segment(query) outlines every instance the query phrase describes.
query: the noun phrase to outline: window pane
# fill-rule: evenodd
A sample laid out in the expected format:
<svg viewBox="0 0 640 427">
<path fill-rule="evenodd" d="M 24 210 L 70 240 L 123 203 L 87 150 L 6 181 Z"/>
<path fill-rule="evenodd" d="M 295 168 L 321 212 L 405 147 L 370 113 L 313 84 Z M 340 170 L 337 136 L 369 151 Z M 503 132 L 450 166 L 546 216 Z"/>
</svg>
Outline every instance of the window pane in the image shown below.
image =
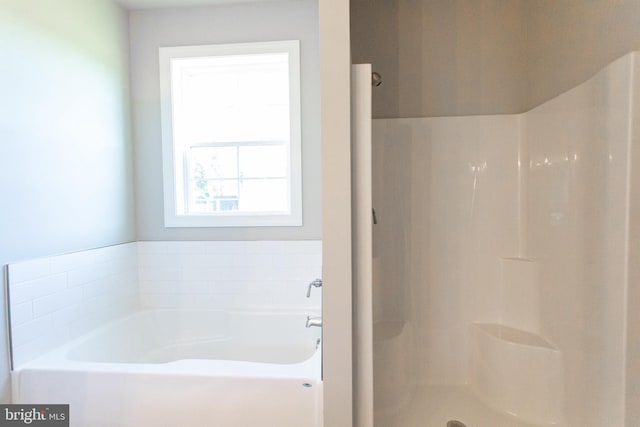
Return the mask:
<svg viewBox="0 0 640 427">
<path fill-rule="evenodd" d="M 174 59 L 174 75 L 173 90 L 178 102 L 175 111 L 175 129 L 177 137 L 185 143 L 217 142 L 263 140 L 289 140 L 290 125 L 289 120 L 289 59 L 287 53 L 270 53 L 264 54 L 240 55 Z"/>
<path fill-rule="evenodd" d="M 246 179 L 241 181 L 240 186 L 240 210 L 244 212 L 281 212 L 285 213 L 289 212 L 288 189 L 288 184 L 286 179 Z"/>
<path fill-rule="evenodd" d="M 189 213 L 212 213 L 224 211 L 237 211 L 239 207 L 239 203 L 238 198 L 239 194 L 238 189 L 238 180 L 195 180 L 191 182 L 191 195 L 190 200 Z"/>
<path fill-rule="evenodd" d="M 287 147 L 283 145 L 272 145 L 268 146 L 244 146 L 239 148 L 240 152 L 240 176 L 247 178 L 275 177 L 284 178 L 288 175 L 287 167 L 288 163 L 288 158 Z"/>
<path fill-rule="evenodd" d="M 192 147 L 190 151 L 191 159 L 191 167 L 192 179 L 234 178 L 238 178 L 238 168 L 237 147 Z"/>
</svg>

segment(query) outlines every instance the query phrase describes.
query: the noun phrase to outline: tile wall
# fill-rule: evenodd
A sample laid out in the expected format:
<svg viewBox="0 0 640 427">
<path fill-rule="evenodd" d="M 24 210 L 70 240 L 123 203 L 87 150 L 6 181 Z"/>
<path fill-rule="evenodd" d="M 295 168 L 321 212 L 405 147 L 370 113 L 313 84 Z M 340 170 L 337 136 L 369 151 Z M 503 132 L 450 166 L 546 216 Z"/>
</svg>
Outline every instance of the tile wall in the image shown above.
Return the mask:
<svg viewBox="0 0 640 427">
<path fill-rule="evenodd" d="M 69 340 L 74 338 L 114 318 L 135 310 L 138 306 L 137 277 L 137 257 L 136 242 L 16 263 L 7 266 L 13 360 L 14 368 Z"/>
<path fill-rule="evenodd" d="M 299 310 L 312 315 L 320 315 L 321 290 L 313 287 L 310 298 L 306 297 L 308 283 L 321 276 L 321 241 L 172 241 L 150 242 L 144 241 L 14 263 L 7 266 L 12 345 L 14 367 L 18 367 L 63 343 L 79 336 L 102 324 L 140 308 L 202 308 L 240 310 Z"/>
<path fill-rule="evenodd" d="M 286 310 L 298 309 L 320 314 L 321 290 L 313 287 L 310 298 L 306 297 L 308 283 L 321 276 L 321 241 L 188 241 L 172 242 L 138 242 L 140 300 L 143 308 L 192 308 Z"/>
</svg>

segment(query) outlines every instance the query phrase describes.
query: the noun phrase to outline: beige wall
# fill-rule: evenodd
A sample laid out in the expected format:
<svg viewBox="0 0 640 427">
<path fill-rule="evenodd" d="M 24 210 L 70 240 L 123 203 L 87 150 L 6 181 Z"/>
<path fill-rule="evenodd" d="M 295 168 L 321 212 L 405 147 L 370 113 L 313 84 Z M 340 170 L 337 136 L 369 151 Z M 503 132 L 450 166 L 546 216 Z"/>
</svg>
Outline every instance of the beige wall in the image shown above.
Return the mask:
<svg viewBox="0 0 640 427">
<path fill-rule="evenodd" d="M 393 0 L 378 2 L 370 0 L 352 0 L 352 54 L 354 63 L 371 62 L 375 71 L 382 74 L 384 83 L 374 91 L 374 118 L 441 116 L 492 113 L 506 113 L 522 110 L 522 104 L 525 74 L 522 48 L 524 40 L 522 22 L 522 0 Z"/>
<path fill-rule="evenodd" d="M 529 109 L 569 89 L 586 80 L 607 64 L 631 51 L 640 49 L 640 0 L 536 0 L 524 2 L 523 12 L 526 19 L 527 47 L 527 85 L 525 106 Z"/>
<path fill-rule="evenodd" d="M 392 0 L 376 2 L 369 0 L 353 0 L 351 4 L 352 26 L 352 54 L 354 63 L 371 62 L 383 76 L 384 84 L 374 91 L 374 117 L 420 117 L 517 113 L 526 111 L 582 82 L 612 60 L 640 47 L 640 0 Z"/>
</svg>

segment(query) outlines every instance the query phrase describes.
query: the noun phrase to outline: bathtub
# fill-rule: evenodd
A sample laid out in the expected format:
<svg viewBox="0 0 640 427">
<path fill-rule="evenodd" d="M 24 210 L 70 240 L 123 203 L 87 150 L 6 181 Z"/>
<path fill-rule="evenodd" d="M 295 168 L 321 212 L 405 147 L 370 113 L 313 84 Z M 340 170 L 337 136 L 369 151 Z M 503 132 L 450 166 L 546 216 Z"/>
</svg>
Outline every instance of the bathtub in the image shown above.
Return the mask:
<svg viewBox="0 0 640 427">
<path fill-rule="evenodd" d="M 14 370 L 12 375 L 14 403 L 35 404 L 69 404 L 71 427 L 97 427 L 218 426 L 321 427 L 322 399 L 320 328 L 305 328 L 306 313 L 281 313 L 231 312 L 212 310 L 146 310 L 137 312 L 98 329 Z"/>
</svg>

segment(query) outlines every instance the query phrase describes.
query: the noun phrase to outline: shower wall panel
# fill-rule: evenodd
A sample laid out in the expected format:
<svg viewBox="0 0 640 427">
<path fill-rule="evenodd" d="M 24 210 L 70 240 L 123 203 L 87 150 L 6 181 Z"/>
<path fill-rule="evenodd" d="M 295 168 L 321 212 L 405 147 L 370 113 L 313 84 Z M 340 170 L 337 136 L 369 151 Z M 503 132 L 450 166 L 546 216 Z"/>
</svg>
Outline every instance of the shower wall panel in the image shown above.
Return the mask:
<svg viewBox="0 0 640 427">
<path fill-rule="evenodd" d="M 374 229 L 374 256 L 379 267 L 374 282 L 374 316 L 378 321 L 403 320 L 412 323 L 416 375 L 413 379 L 419 384 L 464 384 L 467 380 L 467 347 L 469 324 L 475 320 L 498 322 L 500 293 L 500 257 L 518 255 L 518 183 L 519 115 L 374 120 L 374 201 L 378 222 Z"/>
<path fill-rule="evenodd" d="M 588 81 L 527 113 L 525 134 L 529 153 L 528 254 L 539 262 L 542 334 L 559 347 L 569 362 L 565 367 L 567 425 L 594 426 L 623 426 L 626 286 L 627 265 L 629 160 L 632 98 L 630 94 L 634 60 L 632 55 L 628 55 L 610 65 Z"/>
</svg>

